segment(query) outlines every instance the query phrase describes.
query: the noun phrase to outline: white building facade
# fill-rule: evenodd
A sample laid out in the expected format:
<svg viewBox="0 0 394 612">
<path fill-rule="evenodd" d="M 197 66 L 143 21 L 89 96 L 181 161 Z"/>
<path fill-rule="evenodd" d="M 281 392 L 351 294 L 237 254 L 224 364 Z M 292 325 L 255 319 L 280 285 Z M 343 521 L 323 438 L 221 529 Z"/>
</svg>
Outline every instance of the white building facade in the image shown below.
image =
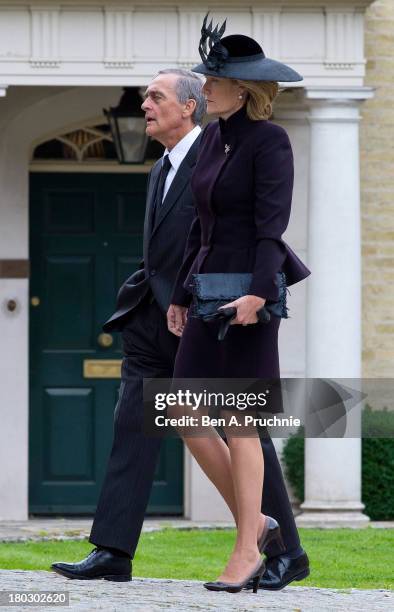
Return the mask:
<svg viewBox="0 0 394 612">
<path fill-rule="evenodd" d="M 150 165 L 121 167 L 112 159 L 46 159 L 34 157 L 38 146 L 104 122 L 102 108 L 117 105 L 123 86 L 145 86 L 160 68 L 192 66 L 197 62 L 200 26 L 207 9 L 220 22 L 227 16 L 227 34 L 244 33 L 260 41 L 267 56 L 286 62 L 305 77 L 281 95 L 276 105 L 273 120 L 283 126 L 290 136 L 295 156 L 295 184 L 291 224 L 284 238 L 312 271 L 312 276 L 291 291 L 291 318 L 280 324 L 281 377 L 359 378 L 361 374 L 361 265 L 359 168 L 359 125 L 362 103 L 374 93 L 364 85 L 365 63 L 363 47 L 365 0 L 315 2 L 304 0 L 205 3 L 203 7 L 187 0 L 180 5 L 165 0 L 139 2 L 107 1 L 0 2 L 0 398 L 0 520 L 24 520 L 30 512 L 59 513 L 90 513 L 91 503 L 83 491 L 102 477 L 107 449 L 100 449 L 100 431 L 111 423 L 116 382 L 101 381 L 96 389 L 82 376 L 72 383 L 45 377 L 61 351 L 64 358 L 61 368 L 82 348 L 78 315 L 67 337 L 48 338 L 37 358 L 35 337 L 41 338 L 43 328 L 58 329 L 66 319 L 53 319 L 51 309 L 36 289 L 48 285 L 66 307 L 70 289 L 50 285 L 54 278 L 71 279 L 62 267 L 68 257 L 80 262 L 78 287 L 91 283 L 93 310 L 101 281 L 97 279 L 97 262 L 101 261 L 102 227 L 90 221 L 89 198 L 82 200 L 83 218 L 70 239 L 76 252 L 49 250 L 61 245 L 65 232 L 64 213 L 100 181 L 100 191 L 128 177 L 127 189 L 141 200 L 140 178 L 148 173 Z M 361 440 L 353 438 L 306 441 L 306 495 L 299 524 L 366 525 L 361 498 Z M 180 513 L 195 520 L 219 520 L 229 517 L 222 503 L 187 453 L 183 458 Z M 83 348 L 94 357 L 108 361 L 108 353 L 91 348 L 98 332 L 95 327 Z M 100 242 L 93 265 L 78 238 L 83 233 L 86 245 Z M 131 273 L 137 254 L 124 251 L 121 270 Z M 68 453 L 76 458 L 68 474 L 62 462 Z M 47 247 L 47 267 L 33 263 Z M 45 198 L 56 192 L 55 203 L 52 209 Z M 128 209 L 127 228 L 133 225 L 133 211 Z M 63 491 L 64 501 L 56 502 L 56 491 Z M 106 396 L 106 409 L 94 401 Z M 35 387 L 37 380 L 43 380 L 42 395 Z M 67 204 L 63 194 L 69 193 L 74 204 Z M 70 313 L 77 303 L 71 295 Z"/>
</svg>

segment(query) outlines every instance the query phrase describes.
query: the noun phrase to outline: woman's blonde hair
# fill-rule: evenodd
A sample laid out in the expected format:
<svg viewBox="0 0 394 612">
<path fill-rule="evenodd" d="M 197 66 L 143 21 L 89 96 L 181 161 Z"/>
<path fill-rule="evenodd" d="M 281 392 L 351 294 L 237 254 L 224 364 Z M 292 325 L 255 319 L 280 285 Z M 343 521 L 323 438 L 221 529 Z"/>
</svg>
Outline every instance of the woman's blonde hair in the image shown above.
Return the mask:
<svg viewBox="0 0 394 612">
<path fill-rule="evenodd" d="M 234 80 L 238 85 L 243 87 L 248 94 L 247 98 L 246 107 L 248 117 L 252 120 L 267 120 L 272 115 L 273 109 L 273 102 L 279 93 L 279 84 L 275 81 L 264 81 L 242 80 Z"/>
</svg>

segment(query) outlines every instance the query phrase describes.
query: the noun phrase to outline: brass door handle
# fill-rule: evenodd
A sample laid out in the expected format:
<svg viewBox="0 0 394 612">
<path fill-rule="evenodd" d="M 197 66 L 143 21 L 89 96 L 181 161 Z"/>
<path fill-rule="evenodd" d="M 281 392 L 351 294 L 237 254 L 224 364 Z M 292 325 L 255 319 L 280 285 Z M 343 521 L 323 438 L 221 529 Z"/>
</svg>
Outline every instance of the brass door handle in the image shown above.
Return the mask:
<svg viewBox="0 0 394 612">
<path fill-rule="evenodd" d="M 104 348 L 108 348 L 112 346 L 113 344 L 113 336 L 110 334 L 104 333 L 100 333 L 97 339 L 98 344 L 102 347 Z"/>
</svg>

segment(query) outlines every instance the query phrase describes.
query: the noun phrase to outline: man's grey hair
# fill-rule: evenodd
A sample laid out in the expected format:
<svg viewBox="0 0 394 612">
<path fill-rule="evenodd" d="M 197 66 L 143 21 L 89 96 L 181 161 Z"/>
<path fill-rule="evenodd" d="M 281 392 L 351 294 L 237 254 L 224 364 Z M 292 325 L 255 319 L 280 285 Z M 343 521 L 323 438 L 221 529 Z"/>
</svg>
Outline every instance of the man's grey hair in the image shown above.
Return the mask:
<svg viewBox="0 0 394 612">
<path fill-rule="evenodd" d="M 195 125 L 201 125 L 206 109 L 206 100 L 203 94 L 202 89 L 204 82 L 201 77 L 189 70 L 179 68 L 166 69 L 160 70 L 158 74 L 173 74 L 179 77 L 176 83 L 175 89 L 178 101 L 182 104 L 185 104 L 188 99 L 192 99 L 196 101 L 196 106 L 191 118 Z"/>
</svg>

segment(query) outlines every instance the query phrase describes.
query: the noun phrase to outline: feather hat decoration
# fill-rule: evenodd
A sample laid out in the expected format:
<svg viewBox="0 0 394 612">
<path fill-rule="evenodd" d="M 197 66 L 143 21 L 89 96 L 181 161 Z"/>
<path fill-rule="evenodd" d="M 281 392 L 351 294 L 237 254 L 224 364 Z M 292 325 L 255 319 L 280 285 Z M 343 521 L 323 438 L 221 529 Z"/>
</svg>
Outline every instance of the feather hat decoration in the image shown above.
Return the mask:
<svg viewBox="0 0 394 612">
<path fill-rule="evenodd" d="M 231 35 L 222 38 L 226 28 L 226 21 L 219 27 L 218 23 L 214 28 L 212 20 L 208 23 L 208 12 L 203 21 L 199 46 L 199 53 L 203 62 L 192 68 L 193 71 L 204 75 L 242 80 L 290 82 L 300 81 L 304 78 L 291 67 L 279 61 L 266 57 L 260 44 L 251 37 L 239 34 Z"/>
<path fill-rule="evenodd" d="M 209 11 L 204 18 L 201 30 L 201 36 L 199 46 L 199 53 L 203 62 L 209 70 L 218 71 L 224 64 L 229 54 L 226 48 L 220 44 L 220 40 L 224 33 L 226 28 L 226 18 L 220 27 L 218 23 L 213 30 L 212 18 L 207 26 Z"/>
</svg>

